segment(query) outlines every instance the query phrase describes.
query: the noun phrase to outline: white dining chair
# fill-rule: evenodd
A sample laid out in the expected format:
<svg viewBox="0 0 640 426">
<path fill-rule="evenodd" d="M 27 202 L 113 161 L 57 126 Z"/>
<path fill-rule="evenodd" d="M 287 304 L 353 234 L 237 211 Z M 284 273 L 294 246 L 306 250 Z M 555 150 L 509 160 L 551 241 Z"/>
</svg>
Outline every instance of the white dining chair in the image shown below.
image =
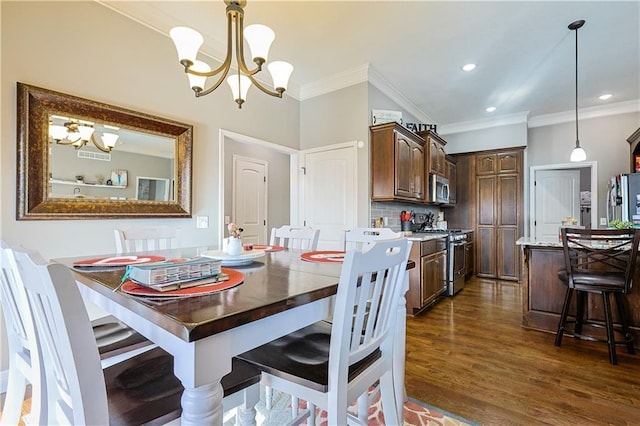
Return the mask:
<svg viewBox="0 0 640 426">
<path fill-rule="evenodd" d="M 0 279 L 0 303 L 5 320 L 7 332 L 9 360 L 9 375 L 4 408 L 0 424 L 15 424 L 21 412 L 27 386 L 31 384 L 31 412 L 28 421 L 36 424 L 39 423 L 39 412 L 45 390 L 39 372 L 38 364 L 40 357 L 31 357 L 32 351 L 37 350 L 37 343 L 33 324 L 21 276 L 17 273 L 13 252 L 7 243 L 0 241 L 0 260 L 2 272 Z M 108 315 L 91 321 L 94 338 L 99 350 L 102 367 L 106 368 L 128 358 L 153 348 L 153 343 L 112 316 Z"/>
<path fill-rule="evenodd" d="M 331 425 L 345 425 L 349 422 L 359 422 L 358 418 L 348 413 L 347 408 L 373 385 L 379 382 L 384 414 L 388 424 L 401 424 L 402 410 L 396 403 L 393 375 L 393 347 L 395 331 L 398 324 L 397 306 L 405 291 L 406 269 L 411 243 L 405 238 L 374 242 L 362 250 L 351 250 L 346 253 L 337 290 L 333 322 L 321 321 L 242 354 L 238 357 L 254 364 L 262 371 L 262 384 L 296 396 L 307 401 L 307 408 L 296 418 L 291 420 L 290 424 L 299 424 L 308 418 L 313 425 L 316 405 L 327 411 L 327 423 Z M 372 294 L 371 303 L 366 302 Z"/>
<path fill-rule="evenodd" d="M 36 252 L 8 249 L 15 258 L 16 272 L 22 279 L 35 326 L 38 345 L 36 351 L 31 352 L 32 357 L 41 357 L 39 364 L 40 374 L 46 384 L 46 409 L 41 409 L 40 424 L 143 424 L 152 421 L 164 424 L 179 417 L 181 409 L 182 384 L 173 374 L 173 357 L 161 349 L 156 348 L 102 370 L 99 355 L 89 320 L 78 289 L 69 269 L 62 264 L 45 262 Z M 233 371 L 221 379 L 225 396 L 223 403 L 227 409 L 229 401 L 240 404 L 245 419 L 251 415 L 255 418 L 255 404 L 259 398 L 259 371 L 252 366 L 240 360 L 233 360 Z M 242 393 L 242 398 L 236 398 L 238 393 Z"/>
<path fill-rule="evenodd" d="M 120 254 L 127 253 L 133 253 L 154 250 L 172 249 L 179 247 L 180 239 L 180 228 L 165 226 L 156 226 L 154 227 L 142 227 L 122 229 L 114 229 L 114 234 L 116 249 L 116 253 Z"/>
<path fill-rule="evenodd" d="M 272 228 L 270 238 L 270 245 L 275 245 L 282 246 L 286 248 L 310 250 L 316 250 L 317 248 L 319 237 L 319 229 L 314 229 L 308 226 L 296 227 L 288 225 L 286 225 L 276 228 Z"/>
<path fill-rule="evenodd" d="M 288 225 L 284 225 L 277 228 L 275 227 L 271 229 L 270 240 L 270 245 L 273 246 L 275 245 L 293 249 L 316 250 L 319 239 L 319 230 L 307 226 L 301 227 L 296 227 Z M 265 405 L 267 410 L 270 410 L 272 406 L 273 394 L 271 387 L 265 387 Z M 296 397 L 292 397 L 293 417 L 297 416 L 297 412 L 298 402 Z"/>
<path fill-rule="evenodd" d="M 40 416 L 43 404 L 46 400 L 46 391 L 44 379 L 40 377 L 40 356 L 31 356 L 32 352 L 38 350 L 37 338 L 27 299 L 19 277 L 16 273 L 17 269 L 14 257 L 3 240 L 0 250 L 0 264 L 2 273 L 0 277 L 0 301 L 6 326 L 8 346 L 9 366 L 7 387 L 0 425 L 17 425 L 22 420 L 27 424 L 44 424 Z M 29 384 L 31 387 L 31 408 L 25 419 L 21 418 L 21 412 Z"/>
</svg>

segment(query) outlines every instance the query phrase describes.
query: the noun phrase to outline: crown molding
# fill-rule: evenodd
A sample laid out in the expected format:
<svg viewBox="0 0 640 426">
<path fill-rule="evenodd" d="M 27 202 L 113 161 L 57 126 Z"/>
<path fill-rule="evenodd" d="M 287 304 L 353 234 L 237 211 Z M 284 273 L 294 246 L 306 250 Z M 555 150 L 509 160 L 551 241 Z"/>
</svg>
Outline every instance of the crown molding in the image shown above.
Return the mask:
<svg viewBox="0 0 640 426">
<path fill-rule="evenodd" d="M 363 65 L 358 67 L 338 73 L 308 84 L 300 86 L 299 95 L 299 100 L 302 101 L 348 87 L 367 81 L 368 77 L 368 65 Z"/>
<path fill-rule="evenodd" d="M 516 124 L 527 123 L 529 112 L 526 111 L 517 113 L 484 119 L 455 123 L 438 126 L 438 134 L 443 135 L 445 134 L 458 133 L 479 130 L 489 128 Z"/>
<path fill-rule="evenodd" d="M 578 116 L 579 120 L 636 112 L 640 112 L 640 99 L 628 101 L 611 104 L 580 109 L 578 111 Z M 528 123 L 529 128 L 548 126 L 558 124 L 575 121 L 575 110 L 551 114 L 537 116 L 530 119 Z"/>
<path fill-rule="evenodd" d="M 435 124 L 437 123 L 401 93 L 393 86 L 376 70 L 370 66 L 368 68 L 368 82 L 374 86 L 395 102 L 401 107 L 411 114 L 418 120 L 426 124 Z"/>
</svg>

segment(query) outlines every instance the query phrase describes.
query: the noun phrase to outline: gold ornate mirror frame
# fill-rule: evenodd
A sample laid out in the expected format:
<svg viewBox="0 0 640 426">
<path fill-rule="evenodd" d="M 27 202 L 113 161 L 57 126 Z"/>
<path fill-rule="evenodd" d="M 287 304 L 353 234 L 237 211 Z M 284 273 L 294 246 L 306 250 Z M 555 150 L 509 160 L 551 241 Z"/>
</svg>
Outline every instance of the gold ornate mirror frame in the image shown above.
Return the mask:
<svg viewBox="0 0 640 426">
<path fill-rule="evenodd" d="M 191 205 L 193 126 L 182 123 L 33 86 L 17 82 L 17 209 L 16 214 L 17 220 L 110 219 L 165 217 L 191 218 Z M 107 199 L 57 197 L 49 195 L 49 119 L 51 115 L 60 115 L 171 138 L 175 140 L 174 198 L 170 201 L 122 200 Z"/>
</svg>

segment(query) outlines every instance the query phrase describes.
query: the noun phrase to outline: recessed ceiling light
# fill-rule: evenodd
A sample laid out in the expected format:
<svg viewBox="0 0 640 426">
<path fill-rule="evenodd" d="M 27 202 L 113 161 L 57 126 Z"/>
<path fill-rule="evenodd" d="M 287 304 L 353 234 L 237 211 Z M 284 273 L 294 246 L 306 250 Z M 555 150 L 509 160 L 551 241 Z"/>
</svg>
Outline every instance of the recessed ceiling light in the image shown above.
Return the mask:
<svg viewBox="0 0 640 426">
<path fill-rule="evenodd" d="M 496 109 L 496 107 L 490 106 L 492 107 L 487 107 L 485 110 L 490 113 L 495 111 Z"/>
<path fill-rule="evenodd" d="M 600 98 L 598 99 L 602 100 L 606 100 L 612 97 L 612 94 L 604 94 L 598 97 Z"/>
<path fill-rule="evenodd" d="M 476 65 L 471 63 L 463 66 L 462 69 L 465 71 L 471 71 L 476 68 Z"/>
</svg>

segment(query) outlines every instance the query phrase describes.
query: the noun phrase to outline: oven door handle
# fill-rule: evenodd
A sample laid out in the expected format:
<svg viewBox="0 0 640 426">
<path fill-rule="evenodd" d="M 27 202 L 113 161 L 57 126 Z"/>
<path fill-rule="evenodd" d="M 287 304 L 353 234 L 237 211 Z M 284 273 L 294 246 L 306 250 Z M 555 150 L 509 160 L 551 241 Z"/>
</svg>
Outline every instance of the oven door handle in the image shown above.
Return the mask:
<svg viewBox="0 0 640 426">
<path fill-rule="evenodd" d="M 462 240 L 458 241 L 450 243 L 451 246 L 455 247 L 462 246 L 466 244 L 466 240 Z"/>
</svg>

